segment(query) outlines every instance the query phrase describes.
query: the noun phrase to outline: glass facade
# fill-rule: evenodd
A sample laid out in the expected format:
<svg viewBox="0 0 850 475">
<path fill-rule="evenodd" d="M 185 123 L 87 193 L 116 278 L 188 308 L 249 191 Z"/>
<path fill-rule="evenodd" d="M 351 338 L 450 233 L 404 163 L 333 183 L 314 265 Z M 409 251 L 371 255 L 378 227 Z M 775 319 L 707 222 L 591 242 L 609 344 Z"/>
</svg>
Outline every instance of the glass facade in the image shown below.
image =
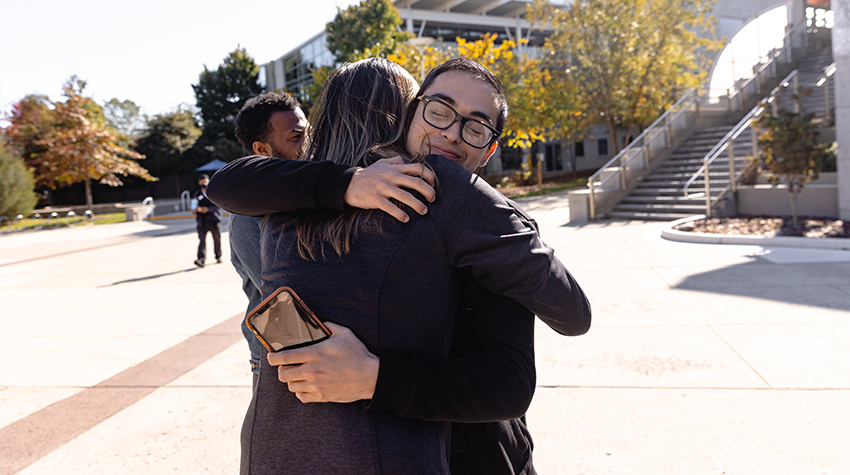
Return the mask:
<svg viewBox="0 0 850 475">
<path fill-rule="evenodd" d="M 299 98 L 303 102 L 309 102 L 310 98 L 305 87 L 313 82 L 312 71 L 323 66 L 334 66 L 333 55 L 325 47 L 326 34 L 322 33 L 302 46 L 292 51 L 283 57 L 265 66 L 264 69 L 272 71 L 266 73 L 273 76 L 277 74 L 273 81 L 268 81 L 265 87 L 267 91 L 278 90 L 284 90 Z"/>
<path fill-rule="evenodd" d="M 421 36 L 435 38 L 447 42 L 455 42 L 457 38 L 462 38 L 468 41 L 476 41 L 486 34 L 497 33 L 496 44 L 500 44 L 505 41 L 511 39 L 516 40 L 515 36 L 516 32 L 515 28 L 510 31 L 510 37 L 505 29 L 496 27 L 490 28 L 475 26 L 466 26 L 454 24 L 443 24 L 431 21 L 426 21 L 423 29 L 420 21 L 413 21 L 413 31 L 417 33 L 421 30 L 423 32 Z M 522 37 L 528 39 L 528 46 L 542 46 L 546 37 L 542 32 L 538 31 L 529 32 L 527 28 L 522 28 Z"/>
</svg>

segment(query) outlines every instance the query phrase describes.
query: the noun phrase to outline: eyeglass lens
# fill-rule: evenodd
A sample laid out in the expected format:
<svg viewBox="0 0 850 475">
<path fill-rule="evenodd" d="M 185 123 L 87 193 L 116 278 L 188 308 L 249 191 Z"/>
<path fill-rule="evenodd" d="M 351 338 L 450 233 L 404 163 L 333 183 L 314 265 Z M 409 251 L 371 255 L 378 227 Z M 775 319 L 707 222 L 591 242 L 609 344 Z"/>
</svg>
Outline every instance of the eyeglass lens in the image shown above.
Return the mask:
<svg viewBox="0 0 850 475">
<path fill-rule="evenodd" d="M 482 148 L 489 144 L 493 137 L 494 133 L 482 123 L 472 119 L 465 118 L 458 113 L 453 109 L 439 101 L 430 100 L 425 103 L 423 112 L 426 122 L 439 129 L 444 130 L 452 126 L 455 122 L 460 121 L 464 122 L 461 133 L 463 140 L 473 147 Z"/>
</svg>

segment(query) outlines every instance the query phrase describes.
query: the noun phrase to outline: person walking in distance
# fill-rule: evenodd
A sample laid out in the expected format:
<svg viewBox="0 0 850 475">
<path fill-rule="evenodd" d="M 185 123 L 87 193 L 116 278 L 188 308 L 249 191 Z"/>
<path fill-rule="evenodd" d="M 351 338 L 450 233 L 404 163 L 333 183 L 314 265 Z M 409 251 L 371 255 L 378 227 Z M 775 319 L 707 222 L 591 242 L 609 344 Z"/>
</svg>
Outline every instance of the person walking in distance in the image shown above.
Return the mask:
<svg viewBox="0 0 850 475">
<path fill-rule="evenodd" d="M 222 263 L 221 256 L 222 256 L 220 228 L 221 216 L 220 208 L 206 197 L 206 187 L 209 182 L 209 176 L 204 174 L 199 177 L 198 183 L 200 189 L 193 194 L 193 212 L 196 216 L 197 229 L 199 238 L 199 243 L 197 253 L 197 258 L 193 263 L 202 269 L 205 265 L 206 255 L 206 236 L 208 232 L 212 235 L 214 247 L 214 253 L 217 263 Z"/>
</svg>

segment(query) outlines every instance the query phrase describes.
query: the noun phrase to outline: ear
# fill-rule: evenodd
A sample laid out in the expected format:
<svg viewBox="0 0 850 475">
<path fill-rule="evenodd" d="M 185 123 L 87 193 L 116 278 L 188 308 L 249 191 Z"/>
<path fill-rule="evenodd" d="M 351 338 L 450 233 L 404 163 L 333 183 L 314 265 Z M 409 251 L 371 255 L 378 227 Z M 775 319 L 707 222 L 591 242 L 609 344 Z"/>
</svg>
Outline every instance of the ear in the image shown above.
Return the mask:
<svg viewBox="0 0 850 475">
<path fill-rule="evenodd" d="M 252 147 L 254 154 L 259 155 L 265 156 L 272 157 L 272 152 L 271 145 L 265 142 L 260 141 L 256 141 L 252 143 Z"/>
<path fill-rule="evenodd" d="M 497 142 L 494 141 L 490 146 L 479 164 L 479 167 L 485 167 L 488 162 L 490 158 L 494 153 L 496 149 L 498 146 Z"/>
</svg>

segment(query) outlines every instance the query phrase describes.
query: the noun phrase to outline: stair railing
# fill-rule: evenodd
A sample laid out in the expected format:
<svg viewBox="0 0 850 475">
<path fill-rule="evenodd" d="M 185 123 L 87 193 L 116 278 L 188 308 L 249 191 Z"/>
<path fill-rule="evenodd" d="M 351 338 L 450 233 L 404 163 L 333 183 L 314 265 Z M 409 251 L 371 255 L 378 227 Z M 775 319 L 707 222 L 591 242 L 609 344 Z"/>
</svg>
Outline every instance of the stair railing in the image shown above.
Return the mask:
<svg viewBox="0 0 850 475">
<path fill-rule="evenodd" d="M 758 94 L 766 80 L 777 75 L 777 69 L 776 62 L 780 59 L 786 63 L 790 63 L 793 61 L 792 54 L 792 48 L 795 37 L 800 36 L 805 34 L 805 22 L 800 22 L 786 33 L 779 45 L 768 53 L 768 60 L 764 63 L 760 63 L 754 66 L 754 74 L 738 86 L 734 86 L 727 91 L 729 110 L 740 110 L 748 98 Z"/>
<path fill-rule="evenodd" d="M 785 87 L 792 83 L 796 92 L 798 88 L 797 70 L 793 70 L 777 87 L 772 90 L 769 96 L 758 104 L 719 141 L 703 159 L 703 165 L 688 179 L 683 188 L 685 198 L 690 198 L 689 187 L 704 173 L 704 190 L 706 205 L 705 215 L 711 218 L 713 206 L 725 196 L 728 191 L 737 191 L 737 182 L 740 176 L 735 169 L 734 140 L 749 128 L 752 134 L 752 153 L 755 157 L 758 153 L 757 129 L 752 123 L 765 110 L 765 104 L 771 104 L 772 113 L 776 113 L 776 103 L 775 96 Z M 729 170 L 729 184 L 720 192 L 716 198 L 712 199 L 711 195 L 710 174 L 710 166 L 725 150 L 728 150 Z M 795 102 L 795 113 L 799 113 L 799 102 Z"/>
<path fill-rule="evenodd" d="M 630 143 L 596 172 L 588 178 L 589 198 L 589 220 L 595 220 L 596 214 L 595 192 L 597 188 L 601 188 L 615 177 L 619 178 L 619 190 L 625 190 L 627 186 L 627 178 L 628 164 L 637 158 L 642 156 L 644 170 L 650 167 L 651 152 L 653 148 L 668 148 L 672 146 L 674 137 L 674 127 L 685 112 L 694 107 L 698 113 L 700 97 L 696 88 L 692 88 L 688 91 L 672 106 Z M 661 146 L 652 147 L 658 142 L 659 138 L 663 138 L 664 142 Z M 610 172 L 605 177 L 600 179 L 603 172 Z"/>
<path fill-rule="evenodd" d="M 181 211 L 189 211 L 190 209 L 191 198 L 191 194 L 188 190 L 184 190 L 180 196 L 180 205 Z"/>
<path fill-rule="evenodd" d="M 824 106 L 825 116 L 824 120 L 828 124 L 831 120 L 831 111 L 830 90 L 829 79 L 837 70 L 835 62 L 824 68 L 824 73 L 819 78 L 816 84 L 816 87 L 824 86 Z"/>
</svg>

